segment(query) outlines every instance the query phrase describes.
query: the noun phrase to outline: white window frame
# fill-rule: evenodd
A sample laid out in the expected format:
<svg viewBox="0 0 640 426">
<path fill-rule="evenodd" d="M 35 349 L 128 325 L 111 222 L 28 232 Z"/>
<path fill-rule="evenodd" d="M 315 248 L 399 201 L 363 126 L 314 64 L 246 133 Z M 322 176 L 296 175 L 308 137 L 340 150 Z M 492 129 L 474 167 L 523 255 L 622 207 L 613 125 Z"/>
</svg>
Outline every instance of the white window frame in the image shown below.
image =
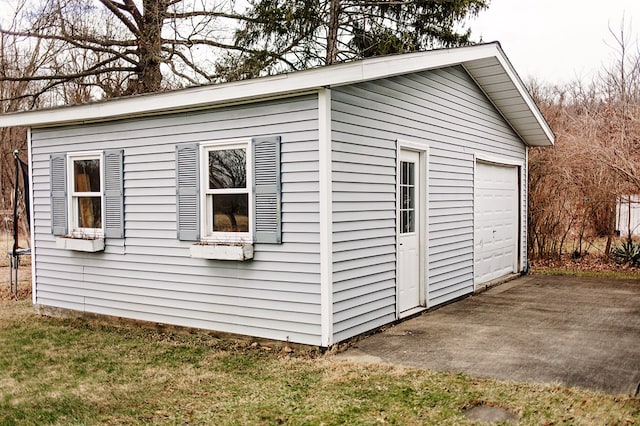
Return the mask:
<svg viewBox="0 0 640 426">
<path fill-rule="evenodd" d="M 238 243 L 249 244 L 253 242 L 253 224 L 255 216 L 253 202 L 253 163 L 251 139 L 238 139 L 236 140 L 227 140 L 208 143 L 200 145 L 200 212 L 201 240 L 210 243 L 224 244 L 228 243 L 231 244 Z M 246 188 L 209 189 L 208 156 L 208 152 L 216 150 L 224 150 L 227 149 L 245 149 L 246 155 Z M 248 194 L 248 232 L 213 232 L 213 221 L 212 206 L 208 201 L 211 195 L 222 194 L 237 194 L 244 193 Z"/>
<path fill-rule="evenodd" d="M 69 235 L 75 238 L 104 238 L 105 212 L 104 187 L 104 157 L 102 151 L 85 152 L 69 153 L 67 156 L 67 187 L 69 196 L 67 202 L 68 216 L 69 224 L 68 222 Z M 80 160 L 94 160 L 97 159 L 100 161 L 100 178 L 101 220 L 102 228 L 82 228 L 78 226 L 79 220 L 77 212 L 79 210 L 75 208 L 78 197 L 87 196 L 94 196 L 98 193 L 90 192 L 76 192 L 74 183 L 74 162 Z"/>
</svg>

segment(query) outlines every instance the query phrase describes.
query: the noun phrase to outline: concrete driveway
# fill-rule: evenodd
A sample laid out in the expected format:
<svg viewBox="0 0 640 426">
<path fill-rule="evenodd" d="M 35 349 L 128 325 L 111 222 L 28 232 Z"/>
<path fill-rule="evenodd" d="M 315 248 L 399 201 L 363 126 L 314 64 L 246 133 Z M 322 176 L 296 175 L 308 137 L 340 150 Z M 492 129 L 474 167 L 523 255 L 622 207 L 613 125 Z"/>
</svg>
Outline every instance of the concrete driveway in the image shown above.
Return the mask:
<svg viewBox="0 0 640 426">
<path fill-rule="evenodd" d="M 565 384 L 613 393 L 637 394 L 640 381 L 640 280 L 619 280 L 550 276 L 526 276 L 388 328 L 382 332 L 360 340 L 353 347 L 337 356 L 358 360 L 371 360 L 440 371 L 463 372 L 475 376 L 508 380 Z"/>
</svg>

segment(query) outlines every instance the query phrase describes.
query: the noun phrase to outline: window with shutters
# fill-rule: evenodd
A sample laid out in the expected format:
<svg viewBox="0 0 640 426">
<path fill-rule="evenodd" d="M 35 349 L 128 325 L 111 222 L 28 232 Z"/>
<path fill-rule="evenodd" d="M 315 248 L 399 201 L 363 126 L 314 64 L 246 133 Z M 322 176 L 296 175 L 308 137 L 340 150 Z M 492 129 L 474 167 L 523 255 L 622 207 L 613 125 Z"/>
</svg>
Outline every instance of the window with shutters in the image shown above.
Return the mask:
<svg viewBox="0 0 640 426">
<path fill-rule="evenodd" d="M 57 247 L 64 249 L 86 251 L 100 251 L 104 249 L 104 238 L 124 238 L 124 171 L 123 167 L 124 149 L 109 149 L 102 151 L 52 154 L 50 158 L 51 206 L 51 233 L 56 236 Z"/>
<path fill-rule="evenodd" d="M 252 244 L 278 244 L 282 243 L 281 202 L 280 136 L 265 136 L 250 139 L 223 141 L 203 144 L 189 143 L 176 145 L 176 212 L 177 238 L 182 241 L 197 241 L 190 249 L 192 256 L 213 259 L 246 260 L 252 257 Z M 228 247 L 233 247 L 243 252 L 232 253 Z"/>
<path fill-rule="evenodd" d="M 201 235 L 203 240 L 218 242 L 252 242 L 252 225 L 253 203 L 251 189 L 251 158 L 250 141 L 233 141 L 201 145 L 201 215 Z"/>
<path fill-rule="evenodd" d="M 70 236 L 78 237 L 87 237 L 94 238 L 103 236 L 104 208 L 103 158 L 101 153 L 90 153 L 69 155 L 67 168 L 69 188 L 68 211 Z"/>
</svg>

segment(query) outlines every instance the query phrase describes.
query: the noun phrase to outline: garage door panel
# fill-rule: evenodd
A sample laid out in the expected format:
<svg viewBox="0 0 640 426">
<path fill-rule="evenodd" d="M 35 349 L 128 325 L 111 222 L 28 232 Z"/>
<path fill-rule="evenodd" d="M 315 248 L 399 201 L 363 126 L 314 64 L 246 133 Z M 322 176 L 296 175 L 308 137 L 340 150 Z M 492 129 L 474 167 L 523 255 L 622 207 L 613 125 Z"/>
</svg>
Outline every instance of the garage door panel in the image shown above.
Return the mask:
<svg viewBox="0 0 640 426">
<path fill-rule="evenodd" d="M 474 212 L 475 216 L 475 281 L 477 285 L 514 272 L 517 266 L 518 246 L 519 195 L 518 186 L 518 167 L 482 163 L 478 162 L 476 167 L 475 204 Z"/>
</svg>

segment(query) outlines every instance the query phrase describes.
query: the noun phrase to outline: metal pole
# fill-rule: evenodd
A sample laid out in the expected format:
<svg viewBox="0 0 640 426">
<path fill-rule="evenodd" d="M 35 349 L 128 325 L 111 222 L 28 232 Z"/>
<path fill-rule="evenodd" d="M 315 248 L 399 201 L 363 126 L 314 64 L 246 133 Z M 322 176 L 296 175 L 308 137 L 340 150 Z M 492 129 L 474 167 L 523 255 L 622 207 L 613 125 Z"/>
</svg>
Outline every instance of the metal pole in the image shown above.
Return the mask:
<svg viewBox="0 0 640 426">
<path fill-rule="evenodd" d="M 18 191 L 19 183 L 19 170 L 20 166 L 18 154 L 19 150 L 14 150 L 13 152 L 15 167 L 14 201 L 13 210 L 13 227 L 14 239 L 12 251 L 11 274 L 15 269 L 15 288 L 11 289 L 16 300 L 18 297 L 18 266 L 17 251 L 19 234 L 18 229 L 18 203 L 19 189 Z"/>
</svg>

